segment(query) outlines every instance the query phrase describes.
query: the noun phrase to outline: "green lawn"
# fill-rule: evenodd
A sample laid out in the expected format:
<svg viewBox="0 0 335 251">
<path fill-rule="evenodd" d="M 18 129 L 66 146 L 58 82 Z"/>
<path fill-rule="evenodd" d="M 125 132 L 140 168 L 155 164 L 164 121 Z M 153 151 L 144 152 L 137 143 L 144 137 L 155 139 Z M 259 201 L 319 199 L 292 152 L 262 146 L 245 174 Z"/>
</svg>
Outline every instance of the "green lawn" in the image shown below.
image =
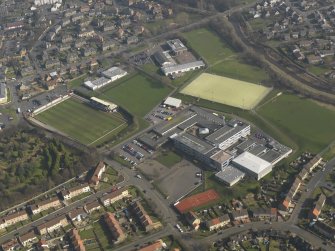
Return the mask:
<svg viewBox="0 0 335 251">
<path fill-rule="evenodd" d="M 262 69 L 256 66 L 254 66 L 240 62 L 237 57 L 233 57 L 229 59 L 222 62 L 211 67 L 207 72 L 240 80 L 258 84 L 263 81 L 268 79 L 269 77 L 267 73 Z"/>
<path fill-rule="evenodd" d="M 301 151 L 305 150 L 317 153 L 327 146 L 331 141 L 335 140 L 335 110 L 331 110 L 307 99 L 288 94 L 284 94 L 259 109 L 258 113 L 269 121 L 285 133 L 300 146 Z"/>
<path fill-rule="evenodd" d="M 72 80 L 68 82 L 69 89 L 70 88 L 74 88 L 79 86 L 83 84 L 85 79 L 87 76 L 87 74 L 84 74 L 80 76 L 75 78 Z"/>
<path fill-rule="evenodd" d="M 310 65 L 312 66 L 308 66 L 307 69 L 309 72 L 317 76 L 322 76 L 327 72 L 331 71 L 331 67 L 323 66 L 316 66 Z"/>
<path fill-rule="evenodd" d="M 191 47 L 194 50 L 202 57 L 211 65 L 219 62 L 225 58 L 230 56 L 234 54 L 234 51 L 225 43 L 214 33 L 208 29 L 204 28 L 193 30 L 189 32 L 183 33 L 183 37 L 187 40 L 187 46 Z"/>
<path fill-rule="evenodd" d="M 37 115 L 36 118 L 42 122 L 53 127 L 58 130 L 79 141 L 84 144 L 90 144 L 105 135 L 109 137 L 114 135 L 126 126 L 125 122 L 113 114 L 106 113 L 92 108 L 86 104 L 81 103 L 74 99 L 69 99 Z M 107 135 L 106 134 L 112 130 L 116 130 Z"/>
<path fill-rule="evenodd" d="M 141 74 L 136 74 L 124 78 L 120 80 L 117 85 L 110 88 L 106 88 L 99 98 L 110 100 L 123 107 L 131 113 L 136 116 L 142 117 L 146 115 L 153 108 L 158 104 L 170 93 L 171 89 L 164 85 Z"/>
<path fill-rule="evenodd" d="M 176 153 L 172 151 L 168 151 L 168 152 L 161 153 L 160 155 L 156 157 L 156 160 L 160 163 L 167 167 L 171 167 L 178 163 L 182 160 L 182 157 Z"/>
</svg>

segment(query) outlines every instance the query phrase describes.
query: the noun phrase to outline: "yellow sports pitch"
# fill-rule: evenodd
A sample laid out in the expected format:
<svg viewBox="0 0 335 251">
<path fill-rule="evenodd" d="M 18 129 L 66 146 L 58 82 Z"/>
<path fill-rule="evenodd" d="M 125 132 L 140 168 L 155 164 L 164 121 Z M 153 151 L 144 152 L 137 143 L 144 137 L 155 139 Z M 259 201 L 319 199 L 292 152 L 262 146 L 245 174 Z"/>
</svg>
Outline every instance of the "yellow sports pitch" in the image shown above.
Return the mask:
<svg viewBox="0 0 335 251">
<path fill-rule="evenodd" d="M 254 108 L 271 90 L 271 88 L 264 87 L 264 86 L 242 81 L 206 73 L 203 73 L 183 89 L 181 91 L 182 94 L 184 94 L 219 103 L 244 109 L 250 110 Z"/>
</svg>

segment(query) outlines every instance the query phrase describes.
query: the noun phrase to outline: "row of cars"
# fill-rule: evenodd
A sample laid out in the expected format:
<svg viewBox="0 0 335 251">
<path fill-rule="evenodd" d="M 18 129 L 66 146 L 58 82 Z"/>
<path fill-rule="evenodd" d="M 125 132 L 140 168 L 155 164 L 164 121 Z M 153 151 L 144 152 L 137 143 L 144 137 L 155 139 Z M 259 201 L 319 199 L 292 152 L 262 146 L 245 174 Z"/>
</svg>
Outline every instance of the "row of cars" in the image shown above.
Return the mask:
<svg viewBox="0 0 335 251">
<path fill-rule="evenodd" d="M 127 143 L 122 146 L 122 152 L 119 153 L 120 157 L 127 161 L 133 166 L 137 166 L 138 163 L 142 161 L 145 157 L 149 156 L 154 153 L 154 151 L 138 141 L 138 140 L 135 139 L 130 142 Z"/>
</svg>

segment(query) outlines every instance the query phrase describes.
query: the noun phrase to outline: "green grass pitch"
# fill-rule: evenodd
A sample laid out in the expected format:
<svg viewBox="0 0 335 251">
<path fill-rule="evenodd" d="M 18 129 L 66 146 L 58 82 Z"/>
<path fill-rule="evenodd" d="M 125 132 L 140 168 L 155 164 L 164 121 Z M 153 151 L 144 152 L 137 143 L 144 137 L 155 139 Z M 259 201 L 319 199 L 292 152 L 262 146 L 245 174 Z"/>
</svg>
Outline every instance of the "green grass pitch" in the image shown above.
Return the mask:
<svg viewBox="0 0 335 251">
<path fill-rule="evenodd" d="M 95 141 L 99 141 L 106 135 L 110 136 L 111 134 L 116 133 L 126 126 L 126 123 L 122 119 L 117 117 L 113 114 L 107 113 L 94 109 L 88 105 L 80 102 L 72 98 L 67 100 L 37 115 L 35 118 L 40 121 L 62 132 L 72 138 L 77 140 L 82 143 L 87 145 L 94 144 Z"/>
</svg>

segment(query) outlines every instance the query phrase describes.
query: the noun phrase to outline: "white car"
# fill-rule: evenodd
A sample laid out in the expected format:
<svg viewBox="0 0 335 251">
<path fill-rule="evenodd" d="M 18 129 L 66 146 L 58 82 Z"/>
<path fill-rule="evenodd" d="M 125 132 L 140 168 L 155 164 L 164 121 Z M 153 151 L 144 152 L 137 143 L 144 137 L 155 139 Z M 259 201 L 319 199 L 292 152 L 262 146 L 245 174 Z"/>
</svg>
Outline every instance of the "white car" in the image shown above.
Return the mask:
<svg viewBox="0 0 335 251">
<path fill-rule="evenodd" d="M 140 179 L 142 179 L 142 177 L 138 174 L 135 176 Z"/>
</svg>

